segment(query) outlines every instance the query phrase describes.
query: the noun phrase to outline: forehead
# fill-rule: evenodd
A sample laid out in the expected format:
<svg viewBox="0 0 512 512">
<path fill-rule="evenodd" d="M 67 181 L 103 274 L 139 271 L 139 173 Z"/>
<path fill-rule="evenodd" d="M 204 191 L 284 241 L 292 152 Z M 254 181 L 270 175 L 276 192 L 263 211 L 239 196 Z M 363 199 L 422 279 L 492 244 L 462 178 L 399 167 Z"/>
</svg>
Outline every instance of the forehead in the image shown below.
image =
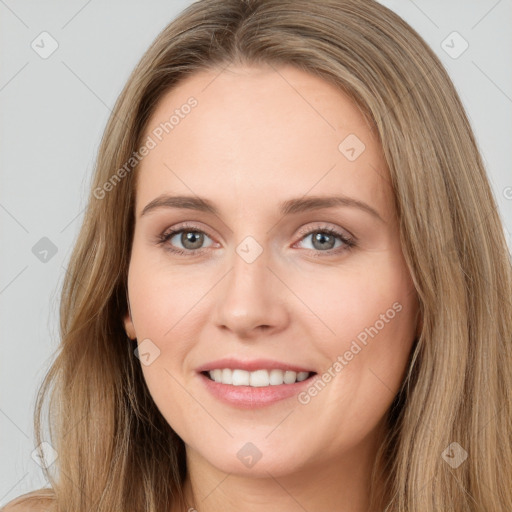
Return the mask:
<svg viewBox="0 0 512 512">
<path fill-rule="evenodd" d="M 153 147 L 143 159 L 137 170 L 137 213 L 150 200 L 162 193 L 197 195 L 228 205 L 234 195 L 255 207 L 291 197 L 339 193 L 356 197 L 375 206 L 387 217 L 390 213 L 390 190 L 387 170 L 378 139 L 356 104 L 335 86 L 318 77 L 290 66 L 276 67 L 245 66 L 197 72 L 183 80 L 160 99 L 148 123 L 142 141 L 151 139 Z"/>
</svg>

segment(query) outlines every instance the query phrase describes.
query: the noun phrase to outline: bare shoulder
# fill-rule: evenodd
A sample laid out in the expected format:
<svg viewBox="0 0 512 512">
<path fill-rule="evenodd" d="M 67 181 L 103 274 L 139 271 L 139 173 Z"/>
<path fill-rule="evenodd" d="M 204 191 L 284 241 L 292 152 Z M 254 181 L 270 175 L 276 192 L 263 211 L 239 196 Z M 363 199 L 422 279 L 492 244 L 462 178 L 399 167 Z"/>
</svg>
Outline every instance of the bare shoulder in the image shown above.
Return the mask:
<svg viewBox="0 0 512 512">
<path fill-rule="evenodd" d="M 40 489 L 42 490 L 33 491 L 19 496 L 5 505 L 4 507 L 0 508 L 0 512 L 50 512 L 53 501 L 53 492 L 49 489 Z"/>
</svg>

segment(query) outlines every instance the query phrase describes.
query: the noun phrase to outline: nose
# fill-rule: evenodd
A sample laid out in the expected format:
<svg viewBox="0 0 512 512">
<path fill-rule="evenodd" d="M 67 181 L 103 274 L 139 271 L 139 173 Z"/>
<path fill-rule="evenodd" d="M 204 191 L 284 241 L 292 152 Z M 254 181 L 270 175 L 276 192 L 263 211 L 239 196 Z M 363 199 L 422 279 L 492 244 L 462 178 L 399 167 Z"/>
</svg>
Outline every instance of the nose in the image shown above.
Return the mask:
<svg viewBox="0 0 512 512">
<path fill-rule="evenodd" d="M 283 279 L 270 260 L 269 250 L 265 250 L 253 261 L 235 253 L 232 260 L 232 267 L 218 285 L 215 297 L 215 310 L 213 320 L 218 328 L 229 332 L 236 338 L 247 340 L 253 340 L 263 333 L 267 336 L 281 331 L 286 328 L 289 321 L 289 314 L 287 298 L 291 293 L 283 283 Z"/>
</svg>

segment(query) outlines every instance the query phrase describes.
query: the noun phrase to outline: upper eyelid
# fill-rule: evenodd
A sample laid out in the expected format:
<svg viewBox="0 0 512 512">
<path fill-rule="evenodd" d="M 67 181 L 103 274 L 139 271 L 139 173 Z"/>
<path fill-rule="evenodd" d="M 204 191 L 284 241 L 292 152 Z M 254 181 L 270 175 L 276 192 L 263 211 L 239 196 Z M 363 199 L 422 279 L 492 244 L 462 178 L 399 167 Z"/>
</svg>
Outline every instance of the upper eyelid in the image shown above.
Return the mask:
<svg viewBox="0 0 512 512">
<path fill-rule="evenodd" d="M 165 236 L 172 233 L 175 235 L 182 231 L 195 231 L 200 232 L 205 234 L 213 240 L 214 238 L 209 234 L 209 230 L 201 227 L 197 225 L 185 223 L 186 224 L 179 224 L 175 227 L 170 227 L 166 229 L 162 232 L 162 235 Z"/>
</svg>

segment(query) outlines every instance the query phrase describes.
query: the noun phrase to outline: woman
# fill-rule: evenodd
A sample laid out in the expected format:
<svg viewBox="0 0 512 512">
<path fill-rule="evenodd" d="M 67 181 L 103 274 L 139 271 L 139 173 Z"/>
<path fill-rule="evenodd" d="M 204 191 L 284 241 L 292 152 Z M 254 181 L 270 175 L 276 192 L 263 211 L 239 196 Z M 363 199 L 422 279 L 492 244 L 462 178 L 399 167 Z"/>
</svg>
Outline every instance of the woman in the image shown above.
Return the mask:
<svg viewBox="0 0 512 512">
<path fill-rule="evenodd" d="M 68 271 L 61 302 L 62 347 L 43 385 L 36 412 L 37 444 L 48 440 L 59 456 L 46 473 L 52 488 L 32 493 L 5 510 L 87 510 L 178 511 L 249 510 L 422 511 L 506 511 L 512 508 L 511 386 L 512 286 L 510 259 L 492 192 L 465 111 L 444 68 L 419 35 L 394 13 L 376 2 L 355 0 L 202 0 L 190 6 L 158 36 L 134 71 L 117 102 L 103 137 L 85 219 Z M 39 435 L 41 410 L 48 395 L 54 418 L 50 441 Z"/>
</svg>

